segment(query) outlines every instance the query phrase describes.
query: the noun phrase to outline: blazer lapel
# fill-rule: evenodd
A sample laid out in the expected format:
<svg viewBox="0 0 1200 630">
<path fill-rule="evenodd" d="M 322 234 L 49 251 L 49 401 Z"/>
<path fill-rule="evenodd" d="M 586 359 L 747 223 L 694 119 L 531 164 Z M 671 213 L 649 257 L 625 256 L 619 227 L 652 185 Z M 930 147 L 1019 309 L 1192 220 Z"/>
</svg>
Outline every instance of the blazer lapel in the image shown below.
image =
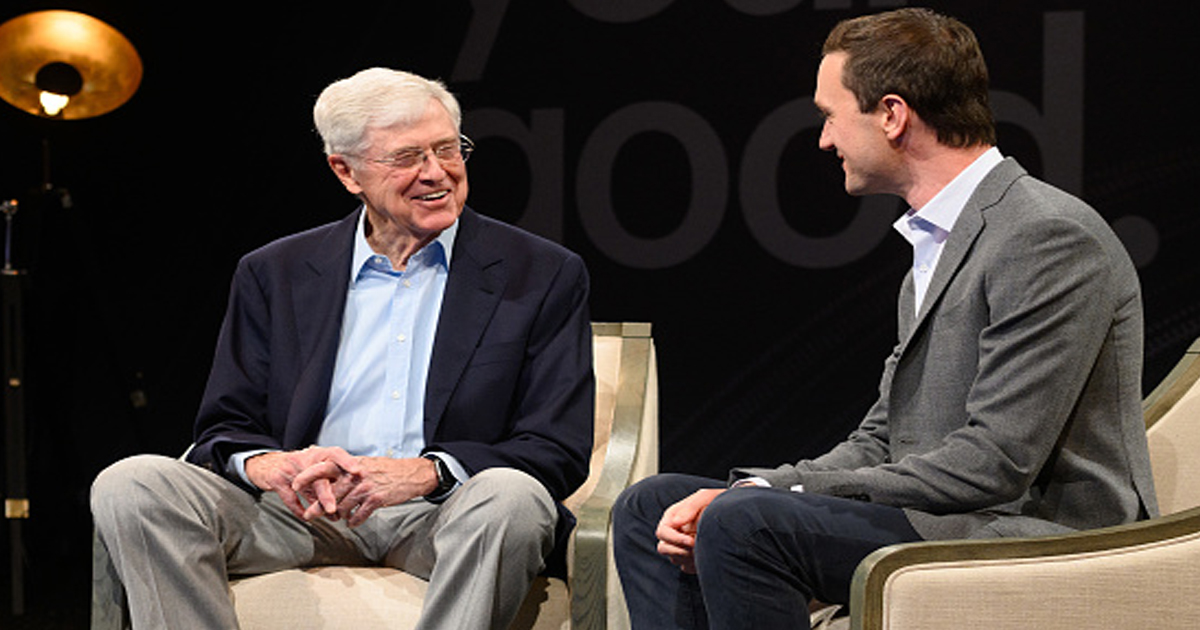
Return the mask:
<svg viewBox="0 0 1200 630">
<path fill-rule="evenodd" d="M 903 315 L 901 319 L 901 352 L 922 327 L 949 284 L 959 272 L 985 223 L 983 216 L 984 210 L 998 203 L 1012 182 L 1026 173 L 1014 160 L 1008 158 L 995 167 L 983 180 L 968 200 L 956 222 L 946 243 L 920 309 L 910 327 L 905 328 Z M 906 310 L 909 314 L 912 310 L 911 303 Z M 911 281 L 906 277 L 906 287 Z M 913 299 L 910 291 L 907 299 Z M 901 313 L 905 312 L 902 304 Z"/>
<path fill-rule="evenodd" d="M 914 326 L 915 315 L 914 311 L 915 299 L 915 285 L 911 268 L 904 278 L 899 295 L 898 318 L 899 339 L 907 339 L 911 332 Z"/>
<path fill-rule="evenodd" d="M 324 417 L 341 334 L 341 326 L 349 287 L 350 267 L 353 254 L 354 231 L 358 225 L 359 212 L 355 212 L 335 226 L 310 254 L 292 279 L 292 306 L 298 339 L 300 364 L 288 427 L 297 427 L 299 434 L 294 437 L 298 444 L 308 444 L 315 440 Z"/>
<path fill-rule="evenodd" d="M 487 245 L 486 227 L 469 208 L 464 208 L 461 216 L 437 328 L 427 381 L 425 407 L 425 435 L 431 439 L 453 393 L 456 388 L 498 305 L 506 283 L 503 255 Z"/>
</svg>

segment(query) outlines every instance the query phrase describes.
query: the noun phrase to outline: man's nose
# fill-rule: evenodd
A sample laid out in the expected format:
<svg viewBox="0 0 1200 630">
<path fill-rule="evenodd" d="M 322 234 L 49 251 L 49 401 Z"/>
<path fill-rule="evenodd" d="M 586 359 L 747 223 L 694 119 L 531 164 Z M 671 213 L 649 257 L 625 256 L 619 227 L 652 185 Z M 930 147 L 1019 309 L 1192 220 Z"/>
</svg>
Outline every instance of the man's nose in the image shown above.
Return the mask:
<svg viewBox="0 0 1200 630">
<path fill-rule="evenodd" d="M 834 150 L 835 147 L 831 139 L 827 129 L 827 125 L 822 127 L 818 142 L 818 145 L 821 150 L 830 151 Z"/>
</svg>

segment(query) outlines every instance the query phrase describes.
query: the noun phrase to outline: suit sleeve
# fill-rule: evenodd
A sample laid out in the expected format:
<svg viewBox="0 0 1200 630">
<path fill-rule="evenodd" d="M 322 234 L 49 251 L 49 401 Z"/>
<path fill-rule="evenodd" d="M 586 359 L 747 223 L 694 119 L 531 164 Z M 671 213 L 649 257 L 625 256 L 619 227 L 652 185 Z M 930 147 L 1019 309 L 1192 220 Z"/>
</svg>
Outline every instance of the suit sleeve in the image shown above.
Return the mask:
<svg viewBox="0 0 1200 630">
<path fill-rule="evenodd" d="M 267 410 L 267 385 L 269 377 L 268 337 L 271 323 L 262 288 L 247 259 L 243 259 L 235 272 L 226 314 L 219 335 L 212 367 L 195 426 L 195 443 L 188 456 L 188 460 L 224 475 L 229 456 L 237 452 L 254 449 L 277 449 L 282 446 L 271 435 L 271 428 L 266 424 Z M 241 479 L 226 475 L 232 480 L 240 483 Z"/>
</svg>

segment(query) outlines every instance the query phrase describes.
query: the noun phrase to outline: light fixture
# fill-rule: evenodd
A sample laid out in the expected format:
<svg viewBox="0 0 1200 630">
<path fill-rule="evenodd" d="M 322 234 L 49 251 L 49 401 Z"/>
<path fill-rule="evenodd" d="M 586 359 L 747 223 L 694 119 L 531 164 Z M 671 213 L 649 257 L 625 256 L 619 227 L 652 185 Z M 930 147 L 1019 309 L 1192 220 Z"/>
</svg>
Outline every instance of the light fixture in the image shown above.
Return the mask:
<svg viewBox="0 0 1200 630">
<path fill-rule="evenodd" d="M 48 10 L 24 14 L 0 25 L 0 98 L 22 110 L 38 116 L 69 120 L 88 118 L 105 114 L 121 106 L 135 93 L 142 79 L 142 62 L 132 44 L 118 31 L 100 20 L 82 13 L 60 10 Z"/>
</svg>

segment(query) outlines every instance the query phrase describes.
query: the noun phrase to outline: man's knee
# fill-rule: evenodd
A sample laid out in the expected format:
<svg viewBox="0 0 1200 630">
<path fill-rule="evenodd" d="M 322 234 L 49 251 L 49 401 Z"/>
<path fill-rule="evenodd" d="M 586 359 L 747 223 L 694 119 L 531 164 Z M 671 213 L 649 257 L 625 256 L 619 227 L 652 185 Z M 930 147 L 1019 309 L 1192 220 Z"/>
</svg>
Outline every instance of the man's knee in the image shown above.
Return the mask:
<svg viewBox="0 0 1200 630">
<path fill-rule="evenodd" d="M 111 518 L 120 518 L 120 512 L 138 505 L 141 497 L 146 494 L 161 491 L 164 480 L 171 474 L 170 470 L 182 464 L 176 460 L 156 455 L 135 455 L 112 464 L 99 473 L 92 484 L 90 499 L 91 508 L 98 525 L 102 525 Z"/>
<path fill-rule="evenodd" d="M 697 533 L 697 547 L 705 546 L 711 548 L 718 545 L 734 550 L 746 548 L 754 533 L 770 528 L 769 515 L 773 509 L 772 504 L 779 498 L 776 491 L 751 488 L 729 490 L 719 495 L 706 508 L 699 523 Z"/>
<path fill-rule="evenodd" d="M 666 508 L 699 490 L 706 487 L 720 487 L 718 482 L 694 476 L 671 473 L 662 473 L 645 478 L 625 489 L 614 504 L 614 512 L 624 514 L 657 520 Z"/>
<path fill-rule="evenodd" d="M 528 536 L 552 538 L 558 511 L 549 493 L 541 483 L 526 473 L 511 468 L 491 468 L 476 474 L 455 493 L 461 495 L 452 499 L 457 518 L 478 521 L 478 527 L 489 528 L 501 524 L 512 532 L 515 528 L 525 531 Z"/>
<path fill-rule="evenodd" d="M 475 475 L 460 489 L 479 493 L 505 505 L 512 504 L 512 509 L 522 509 L 539 505 L 552 509 L 553 501 L 544 486 L 529 474 L 510 468 L 490 468 Z"/>
</svg>

